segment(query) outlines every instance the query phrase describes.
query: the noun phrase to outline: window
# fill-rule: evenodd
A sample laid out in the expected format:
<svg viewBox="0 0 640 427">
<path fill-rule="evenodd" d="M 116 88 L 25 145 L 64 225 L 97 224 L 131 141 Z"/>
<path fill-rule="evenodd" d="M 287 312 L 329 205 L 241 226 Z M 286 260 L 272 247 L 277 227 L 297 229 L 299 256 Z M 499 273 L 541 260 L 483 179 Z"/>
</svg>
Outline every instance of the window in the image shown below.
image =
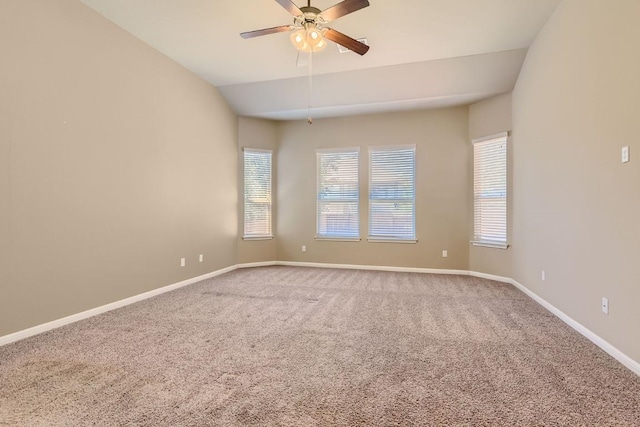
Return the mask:
<svg viewBox="0 0 640 427">
<path fill-rule="evenodd" d="M 507 132 L 473 141 L 474 165 L 474 231 L 473 244 L 481 246 L 487 246 L 507 249 Z"/>
<path fill-rule="evenodd" d="M 359 157 L 359 148 L 337 150 L 317 150 L 317 239 L 359 239 L 359 183 L 358 179 Z"/>
<path fill-rule="evenodd" d="M 369 241 L 395 241 L 416 242 L 415 215 L 415 146 L 398 146 L 396 147 L 370 147 L 369 152 L 370 157 L 369 170 L 370 181 L 369 186 Z"/>
<path fill-rule="evenodd" d="M 272 223 L 271 204 L 272 182 L 271 178 L 272 170 L 272 152 L 269 150 L 263 150 L 244 148 L 244 239 L 263 239 L 272 237 Z"/>
</svg>

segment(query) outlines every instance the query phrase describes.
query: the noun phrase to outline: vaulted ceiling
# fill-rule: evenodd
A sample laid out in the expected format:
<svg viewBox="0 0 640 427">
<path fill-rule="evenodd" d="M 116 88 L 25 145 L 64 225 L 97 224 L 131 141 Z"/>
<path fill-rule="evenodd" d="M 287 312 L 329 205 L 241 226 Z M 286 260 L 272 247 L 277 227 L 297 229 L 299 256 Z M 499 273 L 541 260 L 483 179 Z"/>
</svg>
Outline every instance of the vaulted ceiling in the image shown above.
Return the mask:
<svg viewBox="0 0 640 427">
<path fill-rule="evenodd" d="M 309 105 L 314 118 L 468 104 L 513 89 L 528 48 L 561 0 L 370 0 L 370 6 L 331 22 L 331 27 L 354 38 L 366 38 L 371 48 L 366 55 L 360 56 L 352 52 L 340 53 L 335 44 L 309 58 L 306 53 L 299 54 L 290 41 L 288 33 L 280 33 L 249 39 L 241 39 L 240 32 L 294 23 L 292 16 L 274 0 L 81 0 L 88 6 L 217 87 L 238 115 L 285 120 L 307 118 Z M 339 0 L 312 0 L 311 5 L 324 10 Z M 306 6 L 303 0 L 294 0 L 298 6 Z"/>
</svg>

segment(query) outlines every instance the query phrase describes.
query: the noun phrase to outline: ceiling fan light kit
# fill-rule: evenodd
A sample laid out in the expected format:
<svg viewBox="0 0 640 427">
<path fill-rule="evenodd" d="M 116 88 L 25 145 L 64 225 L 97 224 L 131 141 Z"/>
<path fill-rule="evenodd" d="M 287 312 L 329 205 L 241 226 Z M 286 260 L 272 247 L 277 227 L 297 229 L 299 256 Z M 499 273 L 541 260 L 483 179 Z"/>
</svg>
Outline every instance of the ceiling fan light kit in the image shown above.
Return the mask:
<svg viewBox="0 0 640 427">
<path fill-rule="evenodd" d="M 298 50 L 306 52 L 318 52 L 327 47 L 327 43 L 323 34 L 323 30 L 319 29 L 314 26 L 310 26 L 303 28 L 301 28 L 292 33 L 291 38 L 292 43 Z"/>
<path fill-rule="evenodd" d="M 301 7 L 296 6 L 291 0 L 275 0 L 279 4 L 294 16 L 294 24 L 246 32 L 239 34 L 244 38 L 249 38 L 294 30 L 291 36 L 292 43 L 298 50 L 308 52 L 318 52 L 326 47 L 328 39 L 360 55 L 364 55 L 369 50 L 369 46 L 326 26 L 331 21 L 366 7 L 370 5 L 368 0 L 345 0 L 323 11 L 312 6 L 308 0 L 307 6 Z"/>
</svg>

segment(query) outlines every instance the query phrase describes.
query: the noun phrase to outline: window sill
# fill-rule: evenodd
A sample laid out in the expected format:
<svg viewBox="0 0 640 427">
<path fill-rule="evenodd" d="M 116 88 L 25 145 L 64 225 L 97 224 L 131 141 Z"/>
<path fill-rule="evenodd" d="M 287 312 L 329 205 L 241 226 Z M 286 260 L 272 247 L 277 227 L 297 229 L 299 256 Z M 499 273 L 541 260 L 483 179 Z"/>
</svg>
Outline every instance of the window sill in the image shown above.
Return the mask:
<svg viewBox="0 0 640 427">
<path fill-rule="evenodd" d="M 346 238 L 336 237 L 331 237 L 315 236 L 314 239 L 318 241 L 331 241 L 352 242 L 358 242 L 362 240 L 359 238 L 352 238 L 344 237 Z"/>
<path fill-rule="evenodd" d="M 243 236 L 243 240 L 248 241 L 271 240 L 275 237 L 273 236 Z"/>
<path fill-rule="evenodd" d="M 491 248 L 504 250 L 511 246 L 505 243 L 496 243 L 477 241 L 471 241 L 470 243 L 474 246 Z"/>
<path fill-rule="evenodd" d="M 370 238 L 372 237 L 368 238 L 368 242 L 377 243 L 392 243 L 411 244 L 415 244 L 419 241 L 416 239 L 404 239 L 382 238 Z"/>
</svg>

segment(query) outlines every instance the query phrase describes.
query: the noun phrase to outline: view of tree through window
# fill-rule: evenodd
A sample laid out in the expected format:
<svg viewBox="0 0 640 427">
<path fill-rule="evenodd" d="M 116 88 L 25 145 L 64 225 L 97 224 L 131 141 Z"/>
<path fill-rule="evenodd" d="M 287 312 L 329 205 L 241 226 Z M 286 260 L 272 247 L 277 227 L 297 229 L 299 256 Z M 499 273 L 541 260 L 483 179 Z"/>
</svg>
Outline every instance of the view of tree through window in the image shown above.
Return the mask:
<svg viewBox="0 0 640 427">
<path fill-rule="evenodd" d="M 359 186 L 358 175 L 359 153 L 358 149 L 336 151 L 322 150 L 317 150 L 317 238 L 359 238 Z"/>
<path fill-rule="evenodd" d="M 244 152 L 244 238 L 259 238 L 272 237 L 271 190 L 271 174 L 272 152 L 267 150 L 245 149 Z"/>
<path fill-rule="evenodd" d="M 415 240 L 416 236 L 415 229 L 415 146 L 410 147 L 370 148 L 369 215 L 369 239 Z"/>
</svg>

